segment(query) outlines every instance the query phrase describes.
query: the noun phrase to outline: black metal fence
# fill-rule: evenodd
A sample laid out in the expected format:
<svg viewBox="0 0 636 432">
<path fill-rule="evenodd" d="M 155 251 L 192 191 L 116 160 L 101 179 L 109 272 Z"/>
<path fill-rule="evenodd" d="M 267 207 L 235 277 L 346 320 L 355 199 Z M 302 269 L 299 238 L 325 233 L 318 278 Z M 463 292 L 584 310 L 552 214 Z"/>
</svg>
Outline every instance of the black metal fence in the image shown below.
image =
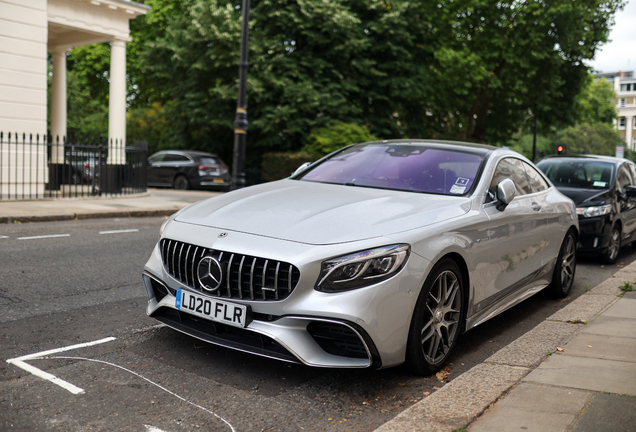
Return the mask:
<svg viewBox="0 0 636 432">
<path fill-rule="evenodd" d="M 88 197 L 93 196 L 118 196 L 138 194 L 146 191 L 147 147 L 145 143 L 129 145 L 120 140 L 66 138 L 54 141 L 49 135 L 5 133 L 0 132 L 0 200 L 9 200 Z"/>
</svg>

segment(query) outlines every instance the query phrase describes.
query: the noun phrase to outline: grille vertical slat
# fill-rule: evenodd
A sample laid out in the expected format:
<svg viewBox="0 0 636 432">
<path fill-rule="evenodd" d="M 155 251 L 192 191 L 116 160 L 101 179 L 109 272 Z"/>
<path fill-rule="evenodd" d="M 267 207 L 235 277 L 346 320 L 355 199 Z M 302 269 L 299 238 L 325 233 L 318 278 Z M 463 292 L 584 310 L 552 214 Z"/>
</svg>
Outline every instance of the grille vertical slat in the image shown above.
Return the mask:
<svg viewBox="0 0 636 432">
<path fill-rule="evenodd" d="M 266 274 L 268 262 L 270 260 L 265 260 L 264 266 L 263 267 L 262 278 L 262 282 L 261 289 L 263 300 L 265 300 L 266 296 Z"/>
<path fill-rule="evenodd" d="M 192 279 L 192 284 L 188 286 L 195 286 L 195 284 L 198 279 L 197 273 L 195 269 L 195 263 L 198 261 L 196 260 L 198 249 L 200 248 L 196 247 L 195 248 L 192 258 L 192 265 L 191 269 Z"/>
<path fill-rule="evenodd" d="M 190 250 L 192 246 L 193 245 L 188 245 L 188 247 L 186 251 L 185 258 L 184 266 L 185 280 L 186 285 L 190 285 L 195 283 L 194 282 L 193 280 L 191 284 L 189 280 L 188 281 L 189 274 L 187 268 L 188 270 L 188 260 L 190 256 Z"/>
<path fill-rule="evenodd" d="M 245 259 L 245 256 L 242 256 L 239 267 L 238 276 L 238 292 L 239 298 L 243 299 L 242 284 L 242 277 L 243 267 Z"/>
<path fill-rule="evenodd" d="M 231 292 L 231 278 L 232 268 L 231 270 L 233 260 L 234 258 L 234 254 L 231 254 L 228 265 L 227 270 L 226 280 L 227 282 L 226 286 L 227 288 L 227 297 L 232 297 Z"/>
<path fill-rule="evenodd" d="M 250 296 L 253 301 L 254 299 L 254 270 L 256 266 L 257 258 L 254 258 L 252 262 L 252 263 L 250 271 Z"/>
<path fill-rule="evenodd" d="M 292 293 L 300 278 L 300 271 L 291 264 L 247 255 L 237 254 L 209 249 L 199 246 L 169 239 L 163 239 L 159 247 L 162 257 L 162 262 L 167 273 L 179 282 L 200 292 L 204 292 L 198 281 L 197 273 L 199 261 L 205 256 L 214 257 L 220 264 L 222 269 L 225 289 L 222 289 L 212 295 L 225 298 L 249 299 L 257 301 L 270 301 L 283 300 Z M 210 295 L 209 291 L 204 294 Z"/>
<path fill-rule="evenodd" d="M 179 249 L 179 252 L 177 260 L 177 270 L 178 280 L 182 282 L 183 282 L 183 277 L 182 279 L 181 271 L 182 255 L 185 244 L 182 244 Z"/>
<path fill-rule="evenodd" d="M 174 246 L 172 252 L 172 273 L 175 274 L 176 274 L 176 267 L 175 263 L 176 257 L 176 250 L 178 246 L 178 242 L 174 242 Z"/>
<path fill-rule="evenodd" d="M 275 298 L 277 301 L 279 297 L 278 282 L 278 278 L 280 266 L 280 262 L 277 262 L 275 273 L 274 288 Z"/>
</svg>

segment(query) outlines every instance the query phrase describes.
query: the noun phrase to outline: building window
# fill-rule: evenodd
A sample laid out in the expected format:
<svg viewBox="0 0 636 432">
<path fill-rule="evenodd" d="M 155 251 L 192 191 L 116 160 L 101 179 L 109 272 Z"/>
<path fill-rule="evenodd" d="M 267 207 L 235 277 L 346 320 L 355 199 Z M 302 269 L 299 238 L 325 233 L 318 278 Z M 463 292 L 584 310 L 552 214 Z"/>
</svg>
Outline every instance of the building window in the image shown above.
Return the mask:
<svg viewBox="0 0 636 432">
<path fill-rule="evenodd" d="M 634 117 L 633 120 L 632 129 L 636 129 L 636 117 Z"/>
<path fill-rule="evenodd" d="M 626 99 L 624 98 L 620 98 L 619 101 L 619 106 L 621 107 L 625 107 L 626 105 Z"/>
<path fill-rule="evenodd" d="M 630 84 L 621 84 L 620 87 L 620 91 L 623 92 L 627 92 L 636 90 L 636 84 L 628 83 Z"/>
<path fill-rule="evenodd" d="M 622 117 L 618 119 L 618 128 L 619 130 L 623 130 L 626 129 L 626 118 L 624 117 Z"/>
</svg>

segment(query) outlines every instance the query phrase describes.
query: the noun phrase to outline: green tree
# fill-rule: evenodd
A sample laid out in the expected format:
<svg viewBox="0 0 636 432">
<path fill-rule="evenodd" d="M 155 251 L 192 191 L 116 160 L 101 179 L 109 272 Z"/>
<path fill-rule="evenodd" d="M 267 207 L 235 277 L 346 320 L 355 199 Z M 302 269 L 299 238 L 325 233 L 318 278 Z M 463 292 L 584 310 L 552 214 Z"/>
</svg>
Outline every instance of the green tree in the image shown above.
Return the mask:
<svg viewBox="0 0 636 432">
<path fill-rule="evenodd" d="M 381 3 L 370 1 L 261 0 L 253 2 L 250 14 L 250 66 L 248 74 L 249 149 L 247 157 L 253 157 L 252 165 L 258 165 L 259 154 L 272 150 L 282 151 L 300 149 L 311 131 L 339 121 L 364 125 L 375 135 L 393 137 L 402 135 L 397 108 L 412 102 L 417 95 L 423 95 L 420 59 L 417 55 L 417 39 L 421 33 L 416 10 L 409 2 Z M 229 154 L 232 146 L 234 113 L 236 104 L 241 12 L 240 2 L 228 3 L 215 0 L 193 0 L 183 3 L 183 14 L 171 14 L 163 37 L 146 44 L 140 58 L 149 77 L 158 87 L 167 89 L 161 100 L 173 131 L 173 143 Z"/>
<path fill-rule="evenodd" d="M 616 146 L 621 145 L 622 139 L 619 132 L 614 128 L 612 124 L 603 123 L 586 124 L 588 123 L 568 128 L 558 134 L 558 144 L 565 145 L 567 149 L 567 154 L 587 154 L 606 155 L 615 156 Z"/>
<path fill-rule="evenodd" d="M 439 2 L 421 0 L 423 25 L 430 29 L 431 43 L 425 47 L 432 60 L 428 68 L 427 93 L 421 105 L 412 113 L 407 130 L 429 135 L 499 143 L 506 140 L 520 127 L 530 110 L 536 115 L 541 124 L 552 124 L 556 121 L 570 125 L 575 121 L 572 105 L 588 74 L 584 60 L 593 58 L 598 46 L 606 41 L 616 10 L 624 6 L 623 0 L 590 0 L 579 2 L 568 0 L 545 1 L 541 0 L 511 0 L 494 2 L 490 0 L 443 0 Z M 418 129 L 418 118 L 422 126 Z"/>
<path fill-rule="evenodd" d="M 587 123 L 591 124 L 598 123 L 606 123 L 611 124 L 614 120 L 618 118 L 613 99 L 617 98 L 612 83 L 604 79 L 597 79 L 592 75 L 588 75 L 581 91 L 576 97 L 574 103 L 574 110 L 577 116 L 577 121 L 581 123 Z"/>
<path fill-rule="evenodd" d="M 353 144 L 361 142 L 377 140 L 377 137 L 371 135 L 366 127 L 355 124 L 350 124 L 337 122 L 330 126 L 316 129 L 307 138 L 307 143 L 302 149 L 302 151 L 311 154 L 326 155 L 343 147 Z"/>
</svg>

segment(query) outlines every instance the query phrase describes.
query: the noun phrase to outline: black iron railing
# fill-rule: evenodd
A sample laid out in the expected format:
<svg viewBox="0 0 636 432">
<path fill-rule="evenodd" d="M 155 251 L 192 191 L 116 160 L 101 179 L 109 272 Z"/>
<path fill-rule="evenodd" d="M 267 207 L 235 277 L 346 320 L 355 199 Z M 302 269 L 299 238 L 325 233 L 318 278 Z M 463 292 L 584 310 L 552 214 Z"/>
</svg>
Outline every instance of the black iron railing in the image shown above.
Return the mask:
<svg viewBox="0 0 636 432">
<path fill-rule="evenodd" d="M 38 199 L 128 195 L 146 192 L 147 148 L 145 143 L 126 144 L 121 140 L 64 138 L 54 140 L 47 135 L 6 133 L 0 132 L 0 200 Z"/>
</svg>

